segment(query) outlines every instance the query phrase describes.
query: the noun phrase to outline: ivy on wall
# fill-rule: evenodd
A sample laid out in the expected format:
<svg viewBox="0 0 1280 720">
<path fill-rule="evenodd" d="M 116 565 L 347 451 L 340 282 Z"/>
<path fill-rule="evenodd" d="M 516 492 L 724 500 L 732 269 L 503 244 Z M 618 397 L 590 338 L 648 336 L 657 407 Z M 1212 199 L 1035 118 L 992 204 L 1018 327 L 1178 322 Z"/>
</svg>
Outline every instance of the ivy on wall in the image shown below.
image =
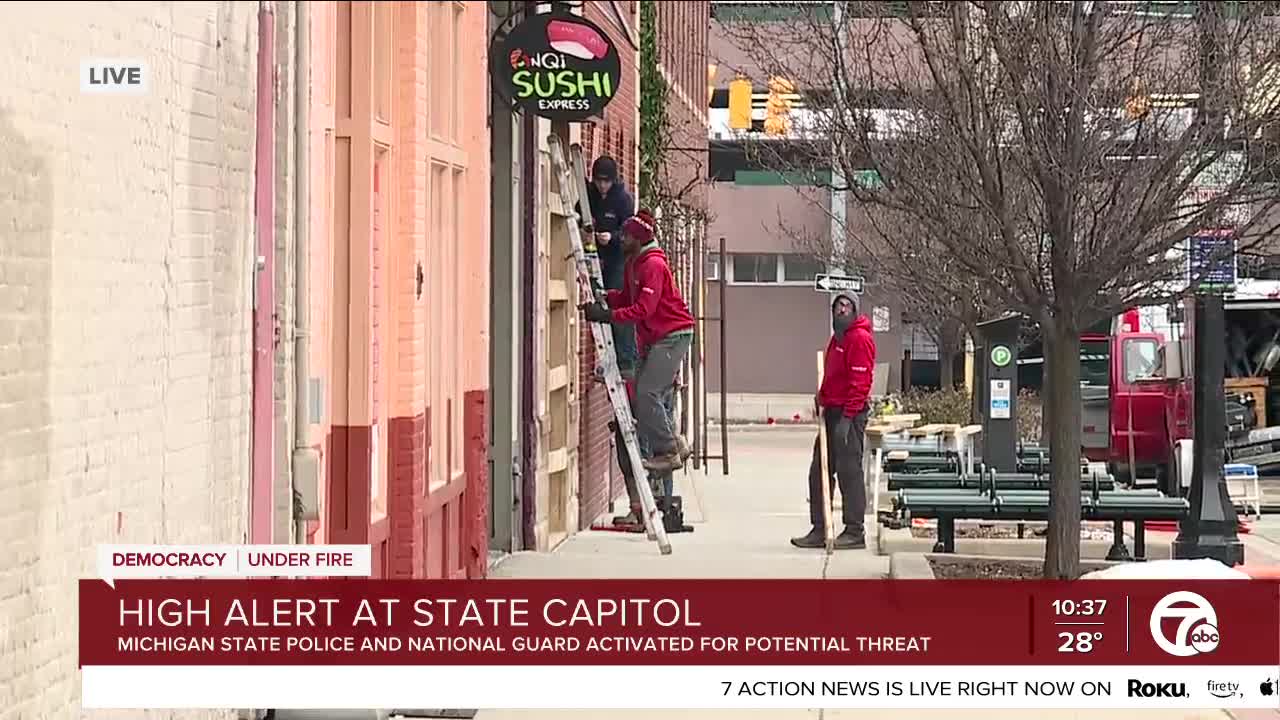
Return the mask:
<svg viewBox="0 0 1280 720">
<path fill-rule="evenodd" d="M 639 111 L 640 118 L 639 157 L 639 184 L 638 191 L 640 205 L 657 210 L 662 200 L 661 184 L 665 150 L 668 144 L 667 110 L 668 90 L 667 84 L 659 70 L 657 0 L 642 0 L 640 4 Z"/>
</svg>

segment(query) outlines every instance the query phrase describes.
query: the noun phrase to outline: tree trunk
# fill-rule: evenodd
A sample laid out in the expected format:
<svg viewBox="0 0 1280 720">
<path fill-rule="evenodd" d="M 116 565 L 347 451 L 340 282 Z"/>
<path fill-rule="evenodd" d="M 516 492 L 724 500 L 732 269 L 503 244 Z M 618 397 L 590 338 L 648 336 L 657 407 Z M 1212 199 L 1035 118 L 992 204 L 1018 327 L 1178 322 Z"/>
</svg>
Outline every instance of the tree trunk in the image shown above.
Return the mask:
<svg viewBox="0 0 1280 720">
<path fill-rule="evenodd" d="M 1047 340 L 1042 342 L 1043 363 L 1041 368 L 1042 376 L 1041 387 L 1039 393 L 1041 404 L 1041 412 L 1039 432 L 1039 445 L 1047 445 L 1049 441 L 1050 426 L 1052 415 L 1050 408 L 1051 390 L 1051 359 Z"/>
<path fill-rule="evenodd" d="M 953 347 L 939 348 L 940 389 L 945 391 L 954 390 L 956 386 L 954 375 L 954 367 L 956 356 Z"/>
<path fill-rule="evenodd" d="M 947 319 L 942 324 L 939 335 L 940 388 L 945 391 L 954 390 L 956 386 L 955 373 L 955 363 L 958 356 L 964 350 L 963 335 L 963 326 L 957 320 Z"/>
<path fill-rule="evenodd" d="M 1081 516 L 1080 511 L 1081 487 L 1080 478 L 1081 436 L 1080 343 L 1078 330 L 1069 323 L 1051 322 L 1045 333 L 1045 357 L 1055 359 L 1048 366 L 1048 386 L 1044 395 L 1047 421 L 1051 476 L 1049 526 L 1045 553 L 1044 574 L 1046 579 L 1075 579 L 1079 570 Z"/>
<path fill-rule="evenodd" d="M 982 420 L 980 401 L 981 384 L 985 381 L 980 359 L 975 355 L 973 362 L 973 375 L 970 396 L 970 422 L 974 424 L 980 424 Z M 964 337 L 973 339 L 976 344 L 978 336 L 976 326 L 971 326 L 966 323 L 964 327 Z M 962 341 L 961 352 L 967 352 L 967 344 Z"/>
</svg>

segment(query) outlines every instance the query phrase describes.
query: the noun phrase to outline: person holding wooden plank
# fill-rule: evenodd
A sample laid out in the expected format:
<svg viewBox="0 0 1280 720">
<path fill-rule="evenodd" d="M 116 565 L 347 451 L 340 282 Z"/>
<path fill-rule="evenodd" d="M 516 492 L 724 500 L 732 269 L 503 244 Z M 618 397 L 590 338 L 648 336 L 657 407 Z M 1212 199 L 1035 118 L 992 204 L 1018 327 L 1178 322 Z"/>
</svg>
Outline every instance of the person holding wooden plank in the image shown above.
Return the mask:
<svg viewBox="0 0 1280 720">
<path fill-rule="evenodd" d="M 844 530 L 835 540 L 835 549 L 865 549 L 866 492 L 863 476 L 864 433 L 870 412 L 869 401 L 876 358 L 876 347 L 870 319 L 857 313 L 857 302 L 851 295 L 839 294 L 832 302 L 832 336 L 826 348 L 822 382 L 814 402 L 826 432 L 827 459 L 823 463 L 821 435 L 815 442 L 809 473 L 809 503 L 812 528 L 808 534 L 790 540 L 793 545 L 803 548 L 822 548 L 825 544 L 825 518 L 822 479 L 825 467 L 831 487 L 838 484 L 841 493 Z"/>
</svg>

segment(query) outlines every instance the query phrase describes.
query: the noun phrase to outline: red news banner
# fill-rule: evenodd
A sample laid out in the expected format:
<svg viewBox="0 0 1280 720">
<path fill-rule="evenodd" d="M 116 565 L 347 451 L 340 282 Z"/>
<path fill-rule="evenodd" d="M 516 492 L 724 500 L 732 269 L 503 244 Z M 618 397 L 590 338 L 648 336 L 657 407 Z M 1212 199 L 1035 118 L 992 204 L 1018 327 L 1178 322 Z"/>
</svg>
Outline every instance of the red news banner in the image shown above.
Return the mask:
<svg viewBox="0 0 1280 720">
<path fill-rule="evenodd" d="M 120 580 L 113 589 L 98 579 L 80 581 L 80 666 L 201 665 L 872 665 L 1270 665 L 1280 661 L 1280 585 L 1261 582 L 1088 581 L 1072 583 L 975 581 L 527 580 L 475 581 L 273 580 Z"/>
</svg>

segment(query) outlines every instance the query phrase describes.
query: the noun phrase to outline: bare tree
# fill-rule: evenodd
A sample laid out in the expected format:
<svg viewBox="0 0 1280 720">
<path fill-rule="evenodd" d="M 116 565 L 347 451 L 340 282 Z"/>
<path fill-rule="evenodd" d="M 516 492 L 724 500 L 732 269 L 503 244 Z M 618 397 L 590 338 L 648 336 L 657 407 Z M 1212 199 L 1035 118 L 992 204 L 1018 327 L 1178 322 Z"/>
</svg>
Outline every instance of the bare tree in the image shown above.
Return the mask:
<svg viewBox="0 0 1280 720">
<path fill-rule="evenodd" d="M 785 22 L 738 22 L 724 30 L 761 71 L 790 79 L 806 96 L 807 112 L 797 114 L 791 140 L 756 143 L 759 156 L 815 173 L 830 169 L 831 186 L 852 196 L 846 231 L 849 250 L 896 285 L 978 308 L 985 299 L 1038 323 L 1046 352 L 1053 478 L 1045 576 L 1072 577 L 1079 566 L 1080 331 L 1136 303 L 1162 299 L 1187 288 L 1187 238 L 1206 228 L 1231 227 L 1241 252 L 1265 240 L 1275 228 L 1261 227 L 1274 202 L 1275 152 L 1258 152 L 1280 138 L 1275 80 L 1280 58 L 1280 34 L 1271 18 L 1275 3 L 1183 3 L 1191 12 L 1172 16 L 1159 10 L 1167 3 L 1101 2 L 775 3 L 792 11 Z"/>
</svg>

